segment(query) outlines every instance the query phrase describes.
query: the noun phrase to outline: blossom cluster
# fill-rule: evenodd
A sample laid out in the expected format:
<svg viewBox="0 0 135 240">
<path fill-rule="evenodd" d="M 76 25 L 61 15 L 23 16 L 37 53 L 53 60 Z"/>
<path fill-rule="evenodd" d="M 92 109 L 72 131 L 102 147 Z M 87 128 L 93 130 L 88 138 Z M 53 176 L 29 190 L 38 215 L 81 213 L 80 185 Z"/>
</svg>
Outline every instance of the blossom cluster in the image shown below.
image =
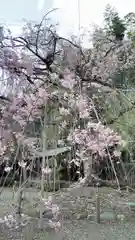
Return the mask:
<svg viewBox="0 0 135 240">
<path fill-rule="evenodd" d="M 43 198 L 42 200 L 44 203 L 45 208 L 45 212 L 50 211 L 51 211 L 52 215 L 52 219 L 49 219 L 49 226 L 55 230 L 57 232 L 61 229 L 62 225 L 61 220 L 59 216 L 60 216 L 60 209 L 58 205 L 53 203 L 51 195 L 50 197 L 49 195 L 48 199 Z"/>
<path fill-rule="evenodd" d="M 83 148 L 83 150 L 92 154 L 96 154 L 96 153 L 101 157 L 103 157 L 107 155 L 107 150 L 110 147 L 116 146 L 116 147 L 121 145 L 121 140 L 122 142 L 121 136 L 120 136 L 112 130 L 110 128 L 106 127 L 100 123 L 90 123 L 89 121 L 86 128 L 81 130 L 82 129 L 75 129 L 75 131 L 70 133 L 68 137 L 68 140 L 72 142 L 73 144 L 77 144 Z"/>
</svg>

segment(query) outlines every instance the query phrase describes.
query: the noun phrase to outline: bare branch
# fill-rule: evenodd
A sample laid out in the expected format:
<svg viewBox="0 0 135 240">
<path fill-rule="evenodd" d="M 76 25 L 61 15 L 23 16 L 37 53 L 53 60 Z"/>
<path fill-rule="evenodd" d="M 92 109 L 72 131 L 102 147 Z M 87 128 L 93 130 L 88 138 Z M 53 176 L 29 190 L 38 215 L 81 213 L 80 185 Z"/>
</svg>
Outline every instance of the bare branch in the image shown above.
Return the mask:
<svg viewBox="0 0 135 240">
<path fill-rule="evenodd" d="M 43 23 L 43 22 L 48 15 L 54 11 L 58 10 L 60 8 L 55 8 L 53 9 L 48 12 L 47 13 L 42 19 L 39 25 L 36 39 L 36 52 L 38 55 L 38 43 L 40 30 Z"/>
<path fill-rule="evenodd" d="M 5 95 L 0 95 L 0 99 L 3 100 L 10 102 L 12 101 L 7 97 L 3 96 Z"/>
</svg>

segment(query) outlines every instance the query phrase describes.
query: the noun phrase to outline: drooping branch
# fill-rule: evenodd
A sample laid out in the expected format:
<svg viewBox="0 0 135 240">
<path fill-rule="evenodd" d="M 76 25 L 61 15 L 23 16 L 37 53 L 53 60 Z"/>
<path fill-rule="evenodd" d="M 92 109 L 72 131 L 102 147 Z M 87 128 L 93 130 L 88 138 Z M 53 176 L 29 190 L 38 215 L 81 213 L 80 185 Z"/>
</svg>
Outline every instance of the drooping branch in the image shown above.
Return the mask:
<svg viewBox="0 0 135 240">
<path fill-rule="evenodd" d="M 108 83 L 101 80 L 100 77 L 93 76 L 95 77 L 92 79 L 92 80 L 88 78 L 82 78 L 81 80 L 82 82 L 95 83 L 102 85 L 100 86 L 108 87 L 112 89 L 113 88 L 111 84 Z"/>
</svg>

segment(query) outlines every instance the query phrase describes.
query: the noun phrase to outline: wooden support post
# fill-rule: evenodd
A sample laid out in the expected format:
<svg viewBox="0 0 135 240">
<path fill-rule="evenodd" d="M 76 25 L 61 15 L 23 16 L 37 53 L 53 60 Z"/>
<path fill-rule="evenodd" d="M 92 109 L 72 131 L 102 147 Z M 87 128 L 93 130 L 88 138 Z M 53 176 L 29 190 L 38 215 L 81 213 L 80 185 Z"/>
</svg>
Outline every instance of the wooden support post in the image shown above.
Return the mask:
<svg viewBox="0 0 135 240">
<path fill-rule="evenodd" d="M 17 214 L 20 215 L 21 215 L 22 211 L 22 200 L 23 190 L 21 187 L 18 191 L 18 205 Z"/>
<path fill-rule="evenodd" d="M 97 223 L 100 223 L 100 201 L 99 190 L 97 186 L 96 200 L 96 219 Z"/>
<path fill-rule="evenodd" d="M 12 200 L 15 200 L 15 195 L 17 183 L 16 180 L 13 185 L 12 192 Z"/>
<path fill-rule="evenodd" d="M 129 186 L 126 186 L 126 192 L 129 193 Z"/>
<path fill-rule="evenodd" d="M 15 194 L 15 185 L 14 183 L 12 190 L 12 200 L 14 200 Z"/>
</svg>

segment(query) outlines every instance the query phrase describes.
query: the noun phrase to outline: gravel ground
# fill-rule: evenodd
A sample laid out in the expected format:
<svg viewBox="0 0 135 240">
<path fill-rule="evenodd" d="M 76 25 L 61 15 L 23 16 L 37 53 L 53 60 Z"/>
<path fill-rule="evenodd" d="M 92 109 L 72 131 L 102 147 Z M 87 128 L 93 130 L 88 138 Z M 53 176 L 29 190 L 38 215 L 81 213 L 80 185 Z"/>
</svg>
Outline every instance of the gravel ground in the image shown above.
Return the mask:
<svg viewBox="0 0 135 240">
<path fill-rule="evenodd" d="M 59 240 L 134 240 L 135 238 L 135 224 L 133 223 L 117 224 L 118 223 L 112 224 L 92 224 L 87 220 L 88 221 L 82 220 L 78 220 L 76 221 L 69 221 L 65 222 L 64 229 L 64 234 L 62 233 L 57 234 L 47 233 L 47 234 L 43 231 L 33 234 L 29 233 L 30 228 L 29 230 L 27 227 L 27 231 L 23 229 L 22 231 L 6 231 L 6 229 L 0 232 L 0 240 L 6 240 L 10 239 L 15 240 L 36 240 L 34 239 L 41 240 L 54 240 L 52 239 Z"/>
<path fill-rule="evenodd" d="M 68 240 L 134 240 L 135 238 L 135 224 L 133 223 L 117 224 L 119 223 L 111 224 L 90 224 L 90 223 L 87 219 L 87 221 L 82 220 L 84 221 L 78 221 L 73 223 L 73 221 L 71 224 L 71 221 L 66 224 L 65 228 L 67 239 Z"/>
<path fill-rule="evenodd" d="M 35 209 L 33 208 L 30 209 L 30 205 L 35 204 L 33 200 L 36 194 L 28 191 L 27 197 L 29 198 L 29 203 L 25 203 L 26 208 L 25 211 L 28 215 L 32 215 L 28 225 L 15 229 L 10 229 L 10 230 L 1 223 L 0 224 L 0 240 L 33 240 L 37 239 L 38 240 L 54 240 L 52 239 L 59 240 L 111 240 L 135 240 L 135 214 L 133 211 L 132 215 L 124 204 L 129 201 L 132 202 L 135 198 L 135 194 L 128 193 L 124 192 L 120 193 L 111 189 L 105 188 L 100 189 L 101 205 L 101 213 L 107 211 L 113 210 L 119 214 L 124 214 L 126 217 L 123 222 L 121 221 L 109 221 L 107 220 L 98 224 L 87 219 L 87 213 L 91 214 L 95 214 L 95 190 L 92 188 L 75 188 L 68 190 L 55 194 L 55 200 L 59 205 L 61 207 L 64 218 L 63 229 L 61 233 L 54 234 L 51 232 L 46 232 L 38 227 L 38 220 L 34 217 Z M 11 208 L 13 211 L 12 202 L 12 195 L 10 189 L 5 189 L 3 196 L 0 200 L 0 218 L 6 214 L 11 214 Z M 78 213 L 80 217 L 79 219 Z"/>
</svg>

